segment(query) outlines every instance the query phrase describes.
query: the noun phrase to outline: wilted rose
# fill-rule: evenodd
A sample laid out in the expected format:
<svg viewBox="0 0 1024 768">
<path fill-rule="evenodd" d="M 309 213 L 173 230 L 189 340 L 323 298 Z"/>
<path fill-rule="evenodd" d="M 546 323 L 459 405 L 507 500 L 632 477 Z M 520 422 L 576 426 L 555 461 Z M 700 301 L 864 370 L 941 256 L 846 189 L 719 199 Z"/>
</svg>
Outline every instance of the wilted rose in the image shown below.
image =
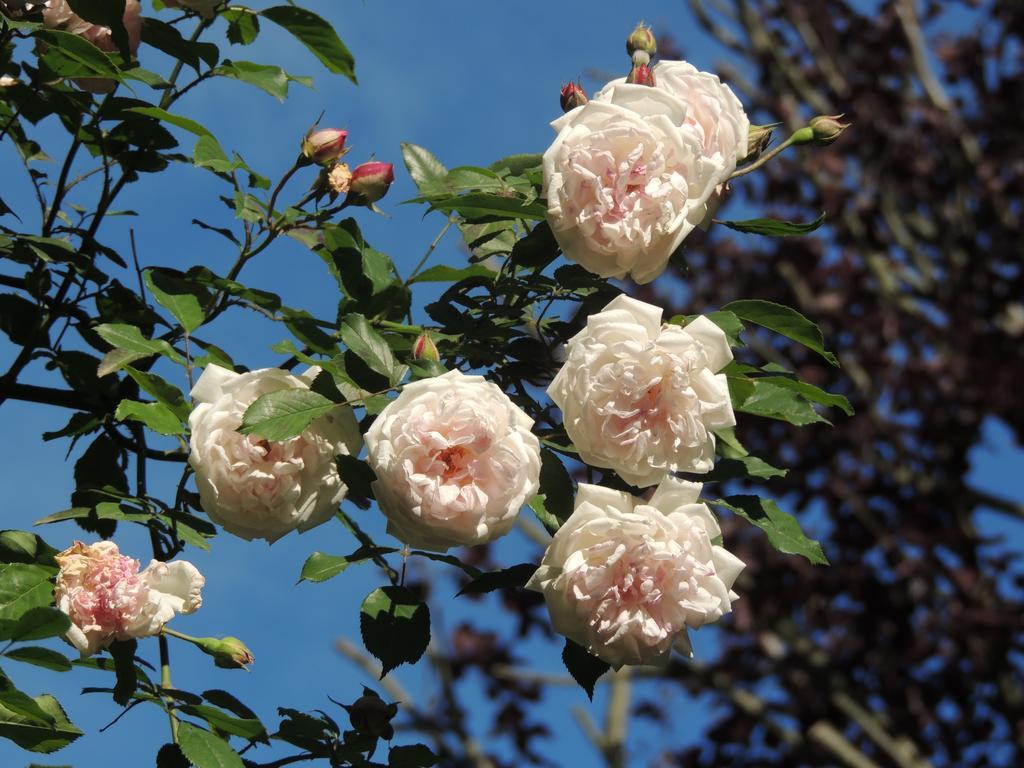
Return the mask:
<svg viewBox="0 0 1024 768">
<path fill-rule="evenodd" d="M 192 613 L 202 605 L 201 590 L 206 580 L 193 565 L 185 561 L 161 562 L 153 560 L 145 570 L 139 571 L 139 561 L 120 554 L 116 544 L 105 540 L 88 546 L 78 541 L 56 556 L 59 570 L 55 588 L 55 601 L 58 608 L 68 615 L 72 625 L 66 637 L 84 657 L 94 654 L 115 640 L 125 640 L 156 635 L 176 613 Z"/>
</svg>

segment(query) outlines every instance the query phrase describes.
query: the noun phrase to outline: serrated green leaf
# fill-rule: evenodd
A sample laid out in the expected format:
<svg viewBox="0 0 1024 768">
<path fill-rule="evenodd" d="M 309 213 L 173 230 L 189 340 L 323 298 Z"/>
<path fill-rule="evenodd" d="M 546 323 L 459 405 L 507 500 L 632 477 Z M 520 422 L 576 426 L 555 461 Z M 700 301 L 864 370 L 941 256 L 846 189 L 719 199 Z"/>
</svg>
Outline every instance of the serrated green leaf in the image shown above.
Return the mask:
<svg viewBox="0 0 1024 768">
<path fill-rule="evenodd" d="M 286 29 L 319 59 L 330 72 L 347 76 L 353 83 L 357 82 L 354 70 L 354 58 L 337 34 L 331 24 L 311 11 L 295 6 L 275 6 L 262 11 L 261 15 Z"/>
<path fill-rule="evenodd" d="M 138 384 L 140 388 L 165 406 L 182 421 L 186 421 L 190 415 L 191 407 L 186 401 L 181 390 L 168 382 L 159 375 L 146 371 L 140 371 L 127 364 L 124 368 L 126 374 Z"/>
<path fill-rule="evenodd" d="M 115 412 L 115 418 L 121 421 L 135 420 L 140 422 L 153 431 L 165 435 L 176 435 L 185 434 L 186 430 L 177 416 L 171 410 L 161 403 L 157 402 L 143 402 L 125 399 L 120 402 Z"/>
<path fill-rule="evenodd" d="M 287 98 L 289 82 L 298 82 L 304 85 L 308 84 L 308 79 L 291 75 L 281 68 L 273 65 L 263 65 L 245 61 L 232 61 L 226 60 L 217 67 L 217 74 L 239 80 L 259 88 L 283 102 Z"/>
<path fill-rule="evenodd" d="M 726 508 L 765 531 L 771 544 L 780 552 L 802 556 L 814 564 L 825 565 L 829 564 L 820 543 L 806 536 L 795 517 L 781 510 L 773 500 L 765 499 L 752 495 L 735 495 L 721 499 L 709 501 L 711 505 Z"/>
<path fill-rule="evenodd" d="M 420 146 L 406 142 L 401 142 L 401 149 L 404 162 L 411 177 L 416 184 L 421 194 L 425 195 L 442 188 L 448 172 L 444 165 L 428 150 Z"/>
<path fill-rule="evenodd" d="M 53 598 L 53 586 L 50 581 L 53 569 L 33 564 L 7 563 L 0 565 L 0 620 L 16 622 L 30 609 L 51 606 Z"/>
<path fill-rule="evenodd" d="M 783 421 L 799 426 L 805 426 L 812 423 L 830 423 L 815 411 L 812 405 L 804 399 L 794 390 L 778 386 L 764 379 L 750 379 L 728 375 L 729 390 L 732 396 L 734 409 L 742 412 Z"/>
<path fill-rule="evenodd" d="M 62 654 L 47 648 L 35 646 L 27 646 L 12 649 L 6 653 L 5 657 L 51 670 L 61 672 L 71 670 L 72 666 L 69 660 Z"/>
<path fill-rule="evenodd" d="M 481 192 L 429 201 L 435 209 L 448 213 L 457 213 L 468 219 L 477 219 L 491 217 L 502 219 L 543 220 L 546 216 L 546 206 L 538 201 L 528 202 L 520 198 Z"/>
<path fill-rule="evenodd" d="M 215 707 L 199 704 L 184 706 L 181 711 L 203 720 L 216 730 L 222 733 L 241 737 L 247 740 L 265 740 L 267 734 L 263 725 L 258 719 L 242 718 L 227 714 Z"/>
<path fill-rule="evenodd" d="M 16 620 L 12 624 L 7 620 L 0 622 L 0 639 L 18 642 L 37 640 L 64 635 L 70 629 L 70 621 L 65 613 L 55 608 L 47 606 L 37 606 L 27 610 Z"/>
<path fill-rule="evenodd" d="M 147 339 L 137 326 L 126 324 L 111 324 L 97 325 L 94 329 L 100 337 L 110 345 L 131 355 L 138 355 L 134 359 L 159 354 L 179 364 L 184 363 L 184 360 L 167 341 Z M 120 362 L 122 366 L 128 363 L 127 359 Z"/>
<path fill-rule="evenodd" d="M 22 748 L 34 752 L 48 754 L 63 748 L 82 735 L 82 731 L 72 724 L 56 699 L 52 695 L 44 694 L 34 698 L 35 702 L 48 718 L 49 722 L 40 722 L 36 719 L 21 715 L 9 709 L 0 700 L 0 737 L 9 739 Z"/>
<path fill-rule="evenodd" d="M 834 366 L 838 366 L 838 361 L 835 355 L 825 349 L 823 335 L 816 325 L 794 309 L 777 303 L 761 300 L 738 300 L 725 305 L 722 310 L 731 312 L 741 319 L 762 326 L 793 340 L 817 353 Z"/>
<path fill-rule="evenodd" d="M 840 409 L 848 416 L 854 415 L 854 411 L 846 396 L 830 393 L 812 384 L 792 378 L 779 376 L 770 377 L 760 377 L 757 381 L 792 390 L 807 400 L 829 407 L 835 407 Z"/>
<path fill-rule="evenodd" d="M 192 333 L 206 321 L 204 307 L 210 303 L 211 297 L 208 291 L 202 287 L 162 270 L 148 269 L 145 273 L 145 282 L 156 301 L 171 313 L 187 333 Z"/>
<path fill-rule="evenodd" d="M 731 347 L 743 347 L 744 343 L 739 334 L 745 329 L 742 323 L 733 312 L 725 311 L 716 311 L 703 314 L 724 332 Z M 685 326 L 702 315 L 675 315 L 668 322 L 686 327 Z"/>
<path fill-rule="evenodd" d="M 186 117 L 170 113 L 163 109 L 156 107 L 133 107 L 124 111 L 139 114 L 157 119 L 171 124 L 184 129 L 200 137 L 207 136 L 213 138 L 213 134 L 204 126 L 196 121 Z"/>
<path fill-rule="evenodd" d="M 365 648 L 382 663 L 381 678 L 391 670 L 403 663 L 416 663 L 425 651 L 430 641 L 430 620 L 428 607 L 408 588 L 397 586 L 389 586 L 376 589 L 365 598 L 360 608 L 360 627 Z"/>
<path fill-rule="evenodd" d="M 363 315 L 353 313 L 345 316 L 340 328 L 340 334 L 344 344 L 373 371 L 385 377 L 392 386 L 397 385 L 405 368 L 398 365 L 386 340 L 375 330 L 371 327 Z"/>
<path fill-rule="evenodd" d="M 233 7 L 221 11 L 220 16 L 228 22 L 227 38 L 231 43 L 241 45 L 248 45 L 255 41 L 259 34 L 260 28 L 257 12 L 251 9 L 242 7 Z"/>
<path fill-rule="evenodd" d="M 181 722 L 178 733 L 180 749 L 195 768 L 244 768 L 243 761 L 224 739 L 212 733 L 186 722 Z"/>
<path fill-rule="evenodd" d="M 562 654 L 562 660 L 567 670 L 573 678 L 584 690 L 590 699 L 593 699 L 594 688 L 598 679 L 610 669 L 610 664 L 593 655 L 580 645 L 566 638 L 565 645 Z"/>
<path fill-rule="evenodd" d="M 41 29 L 34 32 L 33 36 L 47 43 L 48 49 L 41 59 L 42 63 L 58 75 L 68 77 L 93 77 L 123 82 L 123 78 L 112 58 L 106 53 L 80 35 L 53 29 Z"/>
<path fill-rule="evenodd" d="M 317 551 L 308 557 L 302 568 L 299 581 L 323 582 L 341 573 L 351 565 L 368 561 L 376 557 L 397 552 L 396 548 L 382 547 L 367 547 L 363 546 L 347 556 L 336 556 Z"/>
<path fill-rule="evenodd" d="M 240 433 L 260 437 L 272 441 L 281 441 L 297 436 L 307 429 L 313 421 L 324 416 L 337 407 L 335 403 L 321 395 L 308 389 L 292 388 L 271 392 L 260 397 L 249 406 L 244 415 Z"/>
<path fill-rule="evenodd" d="M 826 216 L 823 212 L 815 220 L 805 223 L 800 223 L 768 218 L 762 218 L 739 221 L 724 221 L 718 222 L 729 228 L 741 232 L 775 237 L 798 236 L 809 234 L 819 228 L 825 220 Z"/>
</svg>

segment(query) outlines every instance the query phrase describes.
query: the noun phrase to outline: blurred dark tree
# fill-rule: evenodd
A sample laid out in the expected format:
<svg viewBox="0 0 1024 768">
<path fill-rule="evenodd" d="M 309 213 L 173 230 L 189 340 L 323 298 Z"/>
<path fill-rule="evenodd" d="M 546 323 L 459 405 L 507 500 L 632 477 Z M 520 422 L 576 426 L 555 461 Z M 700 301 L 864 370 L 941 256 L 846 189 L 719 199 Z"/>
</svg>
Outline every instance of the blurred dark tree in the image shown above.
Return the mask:
<svg viewBox="0 0 1024 768">
<path fill-rule="evenodd" d="M 807 430 L 751 417 L 741 419 L 738 433 L 753 453 L 791 470 L 787 478 L 772 478 L 770 489 L 828 543 L 828 569 L 778 554 L 746 525 L 730 521 L 725 538 L 748 566 L 732 618 L 721 623 L 722 652 L 716 658 L 674 663 L 667 674 L 676 688 L 715 694 L 715 721 L 696 749 L 673 745 L 673 730 L 686 731 L 685 716 L 641 671 L 612 680 L 603 727 L 577 716 L 608 765 L 748 765 L 949 766 L 1024 765 L 1024 680 L 1021 667 L 1024 571 L 1018 554 L 978 534 L 979 510 L 1024 519 L 1024 508 L 968 484 L 969 451 L 980 442 L 984 420 L 998 418 L 1020 439 L 1024 425 L 1024 291 L 1022 209 L 1024 178 L 1024 4 L 1017 2 L 861 2 L 774 0 L 691 3 L 695 20 L 728 50 L 715 67 L 748 106 L 753 123 L 780 122 L 783 137 L 815 114 L 844 113 L 854 127 L 827 150 L 780 156 L 763 173 L 735 181 L 729 209 L 808 221 L 824 210 L 829 223 L 812 236 L 771 241 L 714 227 L 704 240 L 688 239 L 686 289 L 640 295 L 683 313 L 715 308 L 738 296 L 775 300 L 798 308 L 821 325 L 843 368 L 831 369 L 816 356 L 787 360 L 803 378 L 850 396 L 858 415 Z M 514 657 L 485 629 L 461 626 L 437 661 L 445 680 L 477 667 L 500 711 L 492 735 L 512 736 L 525 762 L 541 762 L 534 739 L 547 731 L 525 713 L 542 686 L 559 681 L 513 669 Z M 664 727 L 658 747 L 627 752 L 630 717 L 650 718 Z M 526 594 L 504 599 L 527 633 L 538 602 Z M 686 57 L 685 30 L 659 30 L 663 56 Z M 446 765 L 501 765 L 474 748 Z M 774 353 L 766 340 L 750 338 L 759 354 Z"/>
</svg>

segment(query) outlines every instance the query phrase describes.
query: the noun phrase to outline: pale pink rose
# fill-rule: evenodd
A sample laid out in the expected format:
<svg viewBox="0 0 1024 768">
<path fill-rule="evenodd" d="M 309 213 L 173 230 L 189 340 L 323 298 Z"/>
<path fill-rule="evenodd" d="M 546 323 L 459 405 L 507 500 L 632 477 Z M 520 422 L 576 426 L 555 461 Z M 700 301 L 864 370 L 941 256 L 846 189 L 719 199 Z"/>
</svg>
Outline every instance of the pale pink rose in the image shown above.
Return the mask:
<svg viewBox="0 0 1024 768">
<path fill-rule="evenodd" d="M 638 283 L 650 282 L 665 269 L 672 254 L 706 215 L 707 201 L 723 178 L 722 158 L 705 156 L 700 136 L 686 124 L 687 105 L 662 89 L 632 84 L 619 84 L 606 88 L 602 97 L 570 111 L 551 124 L 559 134 L 543 156 L 544 186 L 549 224 L 566 257 L 602 277 L 630 277 Z"/>
<path fill-rule="evenodd" d="M 176 613 L 190 614 L 202 605 L 201 591 L 206 579 L 187 561 L 160 562 L 153 559 L 145 570 L 139 571 L 139 561 L 120 554 L 117 545 L 107 540 L 90 545 L 76 541 L 71 547 L 55 556 L 60 568 L 55 587 L 55 605 L 71 619 L 71 627 L 66 636 L 67 640 L 78 649 L 83 658 L 97 652 L 115 640 L 125 640 L 156 635 Z"/>
<path fill-rule="evenodd" d="M 189 421 L 191 430 L 189 463 L 193 467 L 202 507 L 212 521 L 244 539 L 262 538 L 272 543 L 293 530 L 304 532 L 332 518 L 348 490 L 336 469 L 335 456 L 358 454 L 362 444 L 356 419 L 348 407 L 340 407 L 314 421 L 301 435 L 277 443 L 238 433 L 246 409 L 260 396 L 286 388 L 308 388 L 320 369 L 312 368 L 299 377 L 275 367 L 240 374 L 212 364 L 206 368 L 192 390 L 193 409 Z"/>
<path fill-rule="evenodd" d="M 736 425 L 725 374 L 715 374 L 733 359 L 724 331 L 702 315 L 684 327 L 662 323 L 662 309 L 621 294 L 601 311 L 588 317 L 587 326 L 567 343 L 565 362 L 548 388 L 548 394 L 563 412 L 564 427 L 583 461 L 591 466 L 614 469 L 626 482 L 642 487 L 657 484 L 667 473 L 678 471 L 706 473 L 713 469 L 715 450 L 714 430 Z"/>
<path fill-rule="evenodd" d="M 705 155 L 721 159 L 721 174 L 713 194 L 708 201 L 708 207 L 700 226 L 706 227 L 728 191 L 728 178 L 748 152 L 749 121 L 741 103 L 732 90 L 713 73 L 701 71 L 687 61 L 660 61 L 653 69 L 656 88 L 671 94 L 686 104 L 685 126 L 699 136 Z M 594 100 L 608 100 L 615 86 L 626 81 L 622 79 L 611 82 L 594 96 Z"/>
<path fill-rule="evenodd" d="M 181 7 L 189 9 L 197 13 L 206 19 L 211 19 L 215 14 L 215 8 L 222 4 L 223 0 L 164 0 L 164 4 L 168 7 L 175 8 Z"/>
<path fill-rule="evenodd" d="M 701 485 L 667 476 L 648 501 L 596 485 L 579 484 L 573 513 L 553 537 L 540 566 L 527 586 L 544 594 L 554 629 L 616 668 L 626 665 L 666 663 L 674 643 L 689 653 L 687 630 L 713 622 L 731 610 L 731 602 L 738 598 L 731 587 L 745 564 L 722 547 L 711 543 L 721 532 L 708 506 L 698 501 Z"/>
<path fill-rule="evenodd" d="M 389 518 L 388 532 L 411 546 L 438 551 L 455 546 L 485 543 L 507 533 L 523 505 L 536 493 L 539 483 L 540 462 L 539 441 L 530 431 L 534 422 L 493 383 L 454 370 L 443 375 L 406 384 L 401 394 L 381 412 L 365 436 L 368 453 L 367 461 L 378 477 L 372 486 L 380 509 Z"/>
</svg>

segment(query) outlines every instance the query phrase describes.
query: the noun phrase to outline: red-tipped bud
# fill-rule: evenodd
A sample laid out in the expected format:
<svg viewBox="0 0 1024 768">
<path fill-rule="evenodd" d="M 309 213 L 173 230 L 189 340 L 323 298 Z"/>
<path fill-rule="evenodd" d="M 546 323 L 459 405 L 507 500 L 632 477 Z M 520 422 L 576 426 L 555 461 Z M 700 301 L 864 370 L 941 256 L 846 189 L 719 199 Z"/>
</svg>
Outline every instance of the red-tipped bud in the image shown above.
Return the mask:
<svg viewBox="0 0 1024 768">
<path fill-rule="evenodd" d="M 568 112 L 575 108 L 588 103 L 588 98 L 583 88 L 581 83 L 576 83 L 570 82 L 561 88 L 560 95 L 560 104 L 563 111 Z"/>
<path fill-rule="evenodd" d="M 655 76 L 653 71 L 647 64 L 642 64 L 633 66 L 626 80 L 627 83 L 651 86 L 655 86 Z"/>
<path fill-rule="evenodd" d="M 340 129 L 322 129 L 315 131 L 311 131 L 306 134 L 301 145 L 303 156 L 310 161 L 322 165 L 329 165 L 345 154 L 345 148 L 348 132 Z"/>
<path fill-rule="evenodd" d="M 371 161 L 362 164 L 352 170 L 348 196 L 345 201 L 347 205 L 359 205 L 370 206 L 385 195 L 394 180 L 394 166 L 390 163 L 375 161 Z"/>
<path fill-rule="evenodd" d="M 657 50 L 656 39 L 651 29 L 641 22 L 636 27 L 627 39 L 626 44 L 627 52 L 632 58 L 637 51 L 645 53 L 650 57 L 656 54 Z"/>
<path fill-rule="evenodd" d="M 843 114 L 831 116 L 817 116 L 811 119 L 808 125 L 813 130 L 813 138 L 815 143 L 821 145 L 829 144 L 838 138 L 850 124 L 839 122 Z"/>
<path fill-rule="evenodd" d="M 419 360 L 440 361 L 440 356 L 437 346 L 428 332 L 424 331 L 415 341 L 412 348 L 412 354 L 414 359 Z"/>
<path fill-rule="evenodd" d="M 349 715 L 352 726 L 359 733 L 389 740 L 394 736 L 394 729 L 390 722 L 397 714 L 397 704 L 384 702 L 377 694 L 368 688 L 364 688 L 364 695 L 350 705 L 344 706 Z"/>
</svg>

